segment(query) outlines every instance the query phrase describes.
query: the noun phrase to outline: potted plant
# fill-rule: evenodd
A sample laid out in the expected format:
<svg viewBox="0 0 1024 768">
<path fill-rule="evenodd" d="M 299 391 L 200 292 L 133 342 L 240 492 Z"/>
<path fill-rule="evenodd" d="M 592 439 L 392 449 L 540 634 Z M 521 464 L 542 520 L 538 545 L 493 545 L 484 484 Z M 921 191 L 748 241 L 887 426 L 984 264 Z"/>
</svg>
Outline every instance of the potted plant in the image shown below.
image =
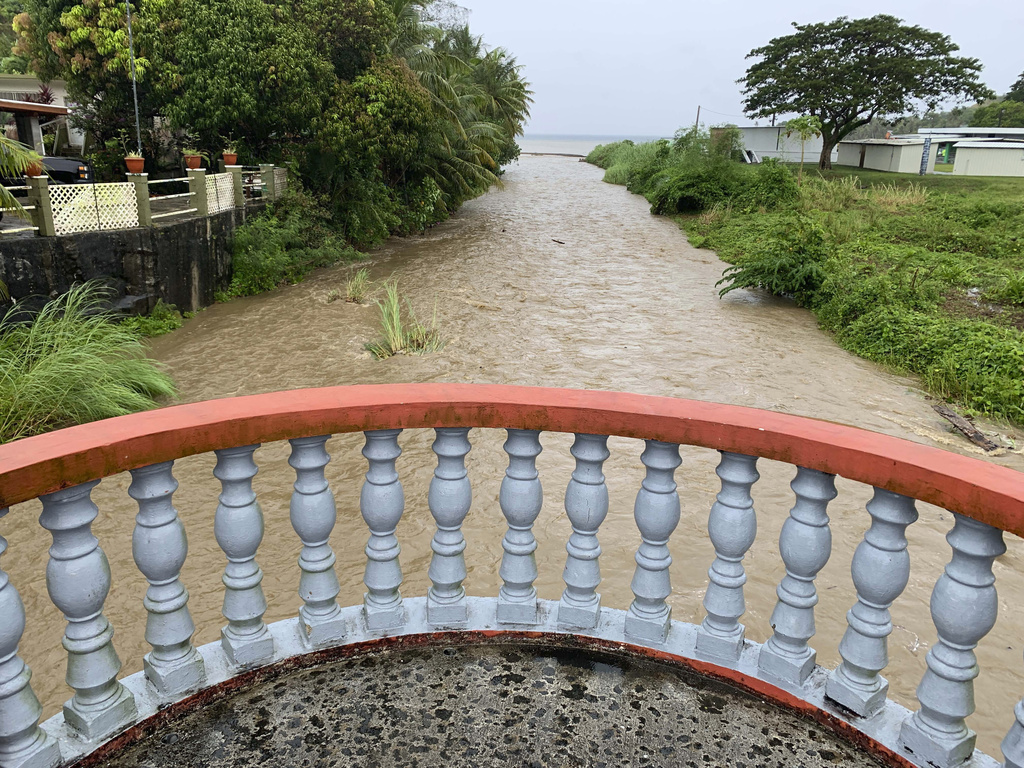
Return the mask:
<svg viewBox="0 0 1024 768">
<path fill-rule="evenodd" d="M 33 162 L 25 168 L 25 175 L 29 177 L 38 177 L 43 175 L 43 165 L 41 159 Z"/>
<path fill-rule="evenodd" d="M 201 162 L 205 157 L 204 153 L 194 148 L 189 147 L 182 150 L 187 169 L 197 169 L 201 167 Z"/>
<path fill-rule="evenodd" d="M 227 145 L 223 151 L 222 155 L 225 166 L 233 166 L 237 164 L 238 156 L 236 147 L 232 145 Z"/>
<path fill-rule="evenodd" d="M 124 161 L 129 174 L 139 174 L 143 173 L 145 162 L 143 156 L 135 152 L 128 152 L 125 154 Z"/>
</svg>

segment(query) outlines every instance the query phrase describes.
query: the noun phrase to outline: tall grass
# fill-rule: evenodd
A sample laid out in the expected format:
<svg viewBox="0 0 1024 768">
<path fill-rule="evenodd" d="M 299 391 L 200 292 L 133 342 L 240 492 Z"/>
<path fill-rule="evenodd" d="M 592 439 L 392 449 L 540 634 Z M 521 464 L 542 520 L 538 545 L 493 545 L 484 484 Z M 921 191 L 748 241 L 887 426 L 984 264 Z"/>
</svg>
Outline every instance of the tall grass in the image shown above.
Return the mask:
<svg viewBox="0 0 1024 768">
<path fill-rule="evenodd" d="M 353 303 L 363 303 L 372 291 L 372 284 L 369 278 L 369 274 L 368 269 L 364 267 L 358 270 L 346 284 L 346 301 Z"/>
<path fill-rule="evenodd" d="M 172 396 L 175 392 L 173 383 L 156 362 L 145 357 L 145 348 L 137 331 L 116 322 L 106 310 L 110 292 L 94 283 L 86 283 L 48 303 L 29 323 L 16 322 L 23 310 L 15 304 L 0 321 L 0 444 L 60 428 L 148 409 L 155 407 L 159 398 Z"/>
<path fill-rule="evenodd" d="M 445 342 L 438 327 L 436 304 L 430 325 L 425 325 L 419 321 L 408 299 L 403 299 L 396 282 L 392 280 L 385 284 L 385 296 L 377 302 L 380 313 L 380 322 L 381 336 L 378 340 L 366 344 L 365 348 L 377 359 L 385 359 L 397 354 L 423 354 L 438 351 L 444 347 Z"/>
</svg>

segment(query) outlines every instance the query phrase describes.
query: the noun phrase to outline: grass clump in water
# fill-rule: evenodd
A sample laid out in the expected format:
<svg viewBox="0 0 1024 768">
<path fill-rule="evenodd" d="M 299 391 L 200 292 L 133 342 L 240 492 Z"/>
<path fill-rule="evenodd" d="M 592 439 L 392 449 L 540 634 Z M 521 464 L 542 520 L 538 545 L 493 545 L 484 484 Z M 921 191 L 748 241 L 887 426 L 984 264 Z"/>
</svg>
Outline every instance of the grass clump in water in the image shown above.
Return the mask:
<svg viewBox="0 0 1024 768">
<path fill-rule="evenodd" d="M 143 336 L 154 337 L 166 334 L 178 329 L 183 325 L 184 318 L 174 305 L 166 304 L 159 298 L 150 315 L 129 317 L 123 321 L 123 326 L 133 330 Z"/>
<path fill-rule="evenodd" d="M 369 277 L 369 270 L 365 267 L 358 270 L 346 284 L 346 301 L 353 303 L 363 303 L 368 297 L 372 293 L 373 287 Z"/>
<path fill-rule="evenodd" d="M 22 309 L 17 305 L 8 310 L 0 322 L 0 444 L 61 428 L 149 409 L 158 405 L 158 399 L 176 394 L 173 382 L 156 362 L 145 357 L 145 348 L 136 329 L 117 322 L 107 310 L 109 292 L 95 283 L 86 283 L 49 302 L 29 323 L 19 322 Z"/>
<path fill-rule="evenodd" d="M 445 343 L 438 328 L 436 304 L 430 325 L 425 325 L 419 321 L 407 298 L 402 297 L 394 280 L 385 284 L 385 297 L 377 302 L 380 313 L 381 338 L 376 341 L 365 344 L 365 348 L 379 361 L 398 354 L 424 354 L 441 350 Z"/>
</svg>

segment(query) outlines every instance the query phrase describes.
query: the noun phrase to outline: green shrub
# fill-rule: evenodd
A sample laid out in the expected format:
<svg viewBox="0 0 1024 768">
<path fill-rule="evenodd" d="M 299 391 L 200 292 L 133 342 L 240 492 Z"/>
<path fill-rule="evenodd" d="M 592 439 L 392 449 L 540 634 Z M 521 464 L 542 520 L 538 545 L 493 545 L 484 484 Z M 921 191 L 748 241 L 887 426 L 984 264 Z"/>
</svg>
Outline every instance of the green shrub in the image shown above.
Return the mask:
<svg viewBox="0 0 1024 768">
<path fill-rule="evenodd" d="M 779 229 L 766 239 L 763 245 L 749 257 L 725 270 L 719 284 L 728 283 L 719 293 L 723 295 L 739 288 L 762 288 L 774 294 L 792 296 L 801 306 L 813 306 L 820 302 L 819 291 L 827 276 L 825 264 L 829 254 L 829 245 L 824 231 L 811 217 L 799 216 L 783 223 Z"/>
<path fill-rule="evenodd" d="M 741 191 L 740 166 L 727 161 L 719 162 L 708 162 L 700 165 L 672 166 L 652 180 L 647 198 L 651 203 L 651 213 L 666 215 L 685 213 L 696 213 L 732 199 Z"/>
<path fill-rule="evenodd" d="M 123 321 L 124 326 L 133 330 L 143 336 L 152 337 L 160 336 L 180 328 L 185 320 L 174 305 L 167 305 L 159 298 L 151 313 L 144 316 L 135 316 L 128 318 Z"/>
<path fill-rule="evenodd" d="M 438 327 L 436 305 L 430 325 L 425 325 L 419 321 L 407 298 L 403 300 L 396 282 L 392 280 L 385 285 L 385 294 L 383 299 L 377 301 L 380 317 L 381 337 L 376 341 L 368 343 L 364 346 L 377 360 L 384 359 L 397 354 L 424 354 L 441 350 L 446 345 Z"/>
<path fill-rule="evenodd" d="M 153 408 L 160 398 L 172 396 L 175 391 L 173 383 L 156 362 L 145 357 L 145 347 L 134 329 L 116 321 L 107 310 L 111 292 L 94 283 L 86 283 L 51 301 L 28 323 L 17 322 L 23 309 L 16 304 L 0 321 L 0 442 L 7 442 L 56 429 Z"/>
<path fill-rule="evenodd" d="M 762 208 L 772 210 L 791 203 L 798 198 L 800 190 L 790 170 L 772 157 L 757 165 L 753 174 L 745 174 L 744 184 L 738 203 L 741 207 L 752 209 Z"/>
<path fill-rule="evenodd" d="M 237 229 L 233 246 L 232 281 L 228 293 L 233 296 L 249 296 L 268 291 L 284 283 L 297 282 L 314 269 L 334 264 L 340 261 L 357 259 L 363 256 L 346 244 L 342 237 L 328 225 L 329 216 L 319 202 L 300 191 L 292 191 L 265 213 Z"/>
</svg>

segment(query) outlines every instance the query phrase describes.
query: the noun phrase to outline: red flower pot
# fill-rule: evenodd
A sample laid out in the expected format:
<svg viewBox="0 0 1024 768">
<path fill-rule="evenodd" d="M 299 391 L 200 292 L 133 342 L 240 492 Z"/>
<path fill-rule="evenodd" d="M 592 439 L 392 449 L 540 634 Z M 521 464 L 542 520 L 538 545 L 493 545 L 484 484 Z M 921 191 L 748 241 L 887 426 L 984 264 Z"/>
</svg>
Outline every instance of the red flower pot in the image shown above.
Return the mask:
<svg viewBox="0 0 1024 768">
<path fill-rule="evenodd" d="M 141 157 L 127 157 L 124 159 L 128 172 L 131 174 L 139 174 L 143 173 L 145 160 Z"/>
<path fill-rule="evenodd" d="M 43 168 L 42 163 L 36 162 L 26 168 L 25 175 L 31 177 L 37 177 L 43 175 Z"/>
<path fill-rule="evenodd" d="M 201 162 L 202 159 L 200 155 L 194 155 L 186 154 L 184 157 L 187 168 L 192 169 L 196 169 L 200 168 Z"/>
<path fill-rule="evenodd" d="M 233 166 L 237 164 L 237 160 L 238 156 L 237 153 L 233 153 L 223 152 L 223 159 L 226 166 Z"/>
</svg>

